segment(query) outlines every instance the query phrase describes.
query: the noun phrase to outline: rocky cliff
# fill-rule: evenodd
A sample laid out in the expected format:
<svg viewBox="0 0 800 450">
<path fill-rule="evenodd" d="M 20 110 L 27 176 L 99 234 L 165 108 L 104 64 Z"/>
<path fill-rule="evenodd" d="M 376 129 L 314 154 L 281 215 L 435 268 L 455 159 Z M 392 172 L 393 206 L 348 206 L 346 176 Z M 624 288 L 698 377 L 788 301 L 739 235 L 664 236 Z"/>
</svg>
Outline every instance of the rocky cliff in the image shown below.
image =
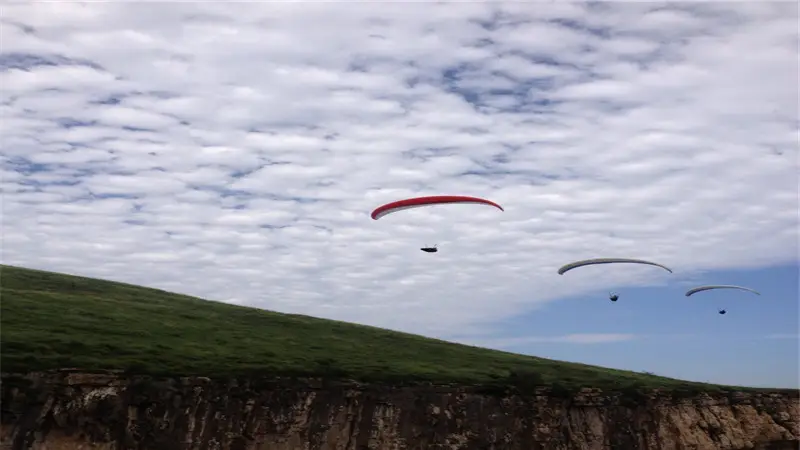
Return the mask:
<svg viewBox="0 0 800 450">
<path fill-rule="evenodd" d="M 157 379 L 105 373 L 60 372 L 2 376 L 2 449 L 75 450 L 169 449 L 182 450 L 329 449 L 333 450 L 414 449 L 624 450 L 629 449 L 694 450 L 746 449 L 779 450 L 798 449 L 800 410 L 797 393 L 735 393 L 679 399 L 658 391 L 638 397 L 605 395 L 591 390 L 565 396 L 542 390 L 526 395 L 480 393 L 470 388 L 446 386 L 399 387 L 303 380 L 244 380 L 214 381 L 204 378 Z"/>
</svg>

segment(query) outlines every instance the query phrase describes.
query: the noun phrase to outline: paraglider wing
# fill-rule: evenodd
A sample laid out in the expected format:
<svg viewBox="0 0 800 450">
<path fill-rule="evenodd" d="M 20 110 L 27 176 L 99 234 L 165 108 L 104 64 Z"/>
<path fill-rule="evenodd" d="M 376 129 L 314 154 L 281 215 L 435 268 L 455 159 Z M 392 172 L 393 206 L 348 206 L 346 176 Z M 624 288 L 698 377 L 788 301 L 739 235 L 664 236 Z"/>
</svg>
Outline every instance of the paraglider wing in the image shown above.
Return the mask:
<svg viewBox="0 0 800 450">
<path fill-rule="evenodd" d="M 562 275 L 566 272 L 573 269 L 584 266 L 598 264 L 621 263 L 634 263 L 650 265 L 660 267 L 672 273 L 673 271 L 669 268 L 663 265 L 653 262 L 639 259 L 619 258 L 597 258 L 595 259 L 588 259 L 567 264 L 558 269 L 558 274 Z"/>
<path fill-rule="evenodd" d="M 440 204 L 461 203 L 466 203 L 481 204 L 495 207 L 503 211 L 505 210 L 499 205 L 489 200 L 475 197 L 465 196 L 449 196 L 430 196 L 411 198 L 392 202 L 381 206 L 375 209 L 371 214 L 372 219 L 377 220 L 386 215 L 403 210 L 408 209 L 427 206 Z"/>
<path fill-rule="evenodd" d="M 747 291 L 751 292 L 757 295 L 761 295 L 760 293 L 752 289 L 745 287 L 733 285 L 707 285 L 693 288 L 689 290 L 685 293 L 685 296 L 688 297 L 698 292 L 715 289 L 735 289 Z"/>
</svg>

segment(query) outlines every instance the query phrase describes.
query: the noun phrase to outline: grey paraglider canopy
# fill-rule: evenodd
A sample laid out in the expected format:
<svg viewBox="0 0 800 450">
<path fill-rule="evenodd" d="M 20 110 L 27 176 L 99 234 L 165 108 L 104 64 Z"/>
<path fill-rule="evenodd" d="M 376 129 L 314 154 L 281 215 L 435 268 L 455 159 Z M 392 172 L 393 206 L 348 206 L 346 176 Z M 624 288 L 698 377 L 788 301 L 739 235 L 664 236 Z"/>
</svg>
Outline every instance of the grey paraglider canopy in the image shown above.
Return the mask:
<svg viewBox="0 0 800 450">
<path fill-rule="evenodd" d="M 639 259 L 621 258 L 597 258 L 595 259 L 588 259 L 567 264 L 558 269 L 558 273 L 562 275 L 566 272 L 573 269 L 584 266 L 598 264 L 621 263 L 633 263 L 650 265 L 660 267 L 672 273 L 673 271 L 669 268 L 663 265 L 653 262 Z"/>
<path fill-rule="evenodd" d="M 747 291 L 753 293 L 757 295 L 761 295 L 760 293 L 752 289 L 746 287 L 733 285 L 707 285 L 705 286 L 699 286 L 691 289 L 686 292 L 684 296 L 688 297 L 698 292 L 716 289 L 735 289 Z M 721 309 L 717 312 L 722 315 L 726 314 L 726 309 Z"/>
<path fill-rule="evenodd" d="M 685 296 L 688 297 L 698 292 L 715 289 L 735 289 L 747 291 L 751 292 L 757 295 L 761 295 L 760 293 L 752 289 L 745 287 L 733 285 L 707 285 L 693 288 L 689 290 L 685 293 Z"/>
</svg>

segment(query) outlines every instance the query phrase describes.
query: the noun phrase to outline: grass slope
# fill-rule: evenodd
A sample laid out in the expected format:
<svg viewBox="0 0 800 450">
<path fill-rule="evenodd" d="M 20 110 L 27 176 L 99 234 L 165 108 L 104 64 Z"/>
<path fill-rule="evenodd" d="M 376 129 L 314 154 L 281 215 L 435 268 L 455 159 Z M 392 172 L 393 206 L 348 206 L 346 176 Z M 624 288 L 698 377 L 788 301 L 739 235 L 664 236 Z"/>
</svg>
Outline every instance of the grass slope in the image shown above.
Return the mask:
<svg viewBox="0 0 800 450">
<path fill-rule="evenodd" d="M 131 372 L 158 375 L 199 375 L 213 377 L 272 375 L 342 377 L 371 381 L 404 382 L 421 381 L 474 384 L 494 387 L 550 385 L 571 391 L 584 386 L 619 390 L 656 387 L 686 391 L 708 390 L 711 386 L 636 373 L 544 359 L 456 344 L 377 328 L 298 315 L 290 315 L 209 301 L 139 286 L 2 265 L 0 269 L 1 335 L 0 361 L 3 372 L 23 372 L 69 367 L 88 369 L 124 369 Z"/>
</svg>

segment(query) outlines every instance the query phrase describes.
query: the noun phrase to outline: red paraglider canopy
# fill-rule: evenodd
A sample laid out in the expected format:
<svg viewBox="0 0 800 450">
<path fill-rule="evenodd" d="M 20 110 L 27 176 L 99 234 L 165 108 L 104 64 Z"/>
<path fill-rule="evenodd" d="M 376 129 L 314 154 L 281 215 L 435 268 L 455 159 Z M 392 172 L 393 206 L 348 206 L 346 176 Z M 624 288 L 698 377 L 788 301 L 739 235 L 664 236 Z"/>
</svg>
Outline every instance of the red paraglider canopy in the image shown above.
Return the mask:
<svg viewBox="0 0 800 450">
<path fill-rule="evenodd" d="M 475 197 L 465 196 L 456 196 L 446 195 L 444 196 L 430 196 L 411 198 L 392 202 L 381 206 L 375 209 L 371 214 L 372 219 L 377 220 L 384 216 L 401 210 L 420 207 L 437 204 L 460 203 L 469 203 L 482 204 L 492 206 L 504 211 L 501 206 L 489 200 Z"/>
</svg>

